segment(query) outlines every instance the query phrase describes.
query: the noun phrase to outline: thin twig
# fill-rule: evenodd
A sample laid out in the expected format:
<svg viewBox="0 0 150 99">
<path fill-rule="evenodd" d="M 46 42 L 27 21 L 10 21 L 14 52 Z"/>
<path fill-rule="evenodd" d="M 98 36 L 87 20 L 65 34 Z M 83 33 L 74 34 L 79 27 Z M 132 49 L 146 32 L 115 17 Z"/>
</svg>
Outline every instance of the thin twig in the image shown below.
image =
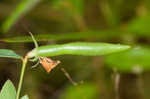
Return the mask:
<svg viewBox="0 0 150 99">
<path fill-rule="evenodd" d="M 119 87 L 120 79 L 120 75 L 116 70 L 114 73 L 114 84 L 115 92 L 115 96 L 116 98 L 114 99 L 120 99 L 119 94 Z"/>
<path fill-rule="evenodd" d="M 65 76 L 69 79 L 68 80 L 75 86 L 79 84 L 74 81 L 73 80 L 69 74 L 70 73 L 66 73 L 68 72 L 63 68 L 61 68 L 61 71 L 64 72 Z"/>
</svg>

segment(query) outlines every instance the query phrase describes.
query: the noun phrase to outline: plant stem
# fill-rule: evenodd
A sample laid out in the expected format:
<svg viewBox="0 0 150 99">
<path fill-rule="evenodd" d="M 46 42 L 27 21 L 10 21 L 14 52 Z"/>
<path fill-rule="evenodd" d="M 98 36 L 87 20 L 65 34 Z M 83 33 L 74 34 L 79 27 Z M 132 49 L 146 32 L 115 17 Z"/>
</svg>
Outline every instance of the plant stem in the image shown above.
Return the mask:
<svg viewBox="0 0 150 99">
<path fill-rule="evenodd" d="M 27 62 L 27 58 L 25 57 L 23 60 L 21 72 L 19 83 L 17 92 L 16 99 L 19 99 L 21 89 L 24 75 L 25 70 Z"/>
<path fill-rule="evenodd" d="M 119 92 L 119 87 L 120 79 L 120 75 L 116 70 L 115 73 L 114 83 L 115 93 L 115 97 L 116 99 L 120 99 Z"/>
</svg>

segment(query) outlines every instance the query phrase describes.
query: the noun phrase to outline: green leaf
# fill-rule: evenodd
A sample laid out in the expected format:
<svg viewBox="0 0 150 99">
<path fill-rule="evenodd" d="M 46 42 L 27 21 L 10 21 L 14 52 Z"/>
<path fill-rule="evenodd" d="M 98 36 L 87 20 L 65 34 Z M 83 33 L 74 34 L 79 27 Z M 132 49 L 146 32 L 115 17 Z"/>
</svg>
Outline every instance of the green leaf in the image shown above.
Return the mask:
<svg viewBox="0 0 150 99">
<path fill-rule="evenodd" d="M 150 55 L 150 47 L 144 46 L 140 46 L 142 47 L 138 47 L 128 50 L 129 51 L 125 51 L 122 53 L 118 53 L 106 56 L 105 58 L 105 62 L 108 66 L 108 67 L 116 69 L 121 72 L 126 72 L 124 73 L 128 72 L 141 73 L 142 71 L 146 71 L 150 70 L 150 61 L 149 63 Z"/>
<path fill-rule="evenodd" d="M 21 97 L 21 99 L 29 99 L 28 95 L 24 95 L 26 96 Z"/>
<path fill-rule="evenodd" d="M 14 52 L 14 51 L 6 49 L 0 49 L 0 57 L 5 57 L 10 58 L 21 59 L 22 57 Z"/>
<path fill-rule="evenodd" d="M 70 33 L 56 34 L 43 34 L 35 35 L 36 42 L 37 41 L 49 41 L 58 40 L 56 41 L 61 40 L 74 40 L 89 39 L 99 39 L 104 40 L 112 38 L 120 37 L 121 35 L 118 34 L 119 31 L 105 31 L 101 30 L 103 31 L 95 31 L 79 32 Z M 0 41 L 9 42 L 9 43 L 22 42 L 33 42 L 32 38 L 30 37 L 32 36 L 20 36 L 18 37 L 14 37 L 1 39 Z M 121 34 L 123 33 L 122 31 Z M 117 37 L 116 35 L 117 32 Z"/>
<path fill-rule="evenodd" d="M 73 43 L 64 44 L 56 45 L 52 45 L 42 46 L 34 49 L 30 52 L 28 53 L 28 57 L 31 58 L 37 56 L 52 56 L 63 55 L 67 54 L 74 55 L 79 55 L 92 56 L 96 56 L 109 54 L 122 51 L 126 50 L 130 48 L 130 46 L 126 45 L 115 44 L 103 43 L 98 43 L 82 42 L 77 42 Z"/>
<path fill-rule="evenodd" d="M 66 91 L 63 91 L 63 95 L 59 98 L 62 99 L 97 99 L 98 97 L 97 98 L 98 94 L 98 90 L 95 85 L 96 84 L 89 83 L 84 84 L 75 86 L 67 86 L 69 87 L 64 90 Z"/>
<path fill-rule="evenodd" d="M 40 0 L 22 0 L 20 3 L 12 13 L 6 20 L 2 25 L 2 30 L 3 32 L 7 32 L 12 26 L 13 25 L 22 17 L 28 12 L 37 4 L 38 4 Z"/>
<path fill-rule="evenodd" d="M 7 80 L 3 87 L 2 88 L 0 95 L 0 99 L 12 99 L 16 99 L 16 91 L 14 86 L 10 80 Z M 11 97 L 12 98 L 10 98 L 10 97 Z"/>
<path fill-rule="evenodd" d="M 128 27 L 128 31 L 133 32 L 141 36 L 150 36 L 149 31 L 150 33 L 150 27 L 149 29 L 150 21 L 150 14 L 146 15 L 148 16 L 144 16 L 135 18 L 130 22 L 129 21 Z"/>
</svg>

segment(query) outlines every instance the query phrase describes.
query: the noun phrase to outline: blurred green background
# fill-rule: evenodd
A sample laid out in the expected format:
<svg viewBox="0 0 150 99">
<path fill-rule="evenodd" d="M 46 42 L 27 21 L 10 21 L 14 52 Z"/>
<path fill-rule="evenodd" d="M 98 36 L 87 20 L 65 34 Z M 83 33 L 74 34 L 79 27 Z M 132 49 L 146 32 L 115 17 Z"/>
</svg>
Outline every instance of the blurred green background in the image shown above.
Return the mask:
<svg viewBox="0 0 150 99">
<path fill-rule="evenodd" d="M 150 99 L 149 90 L 150 92 L 150 78 L 149 80 L 150 72 L 150 39 L 150 0 L 0 0 L 0 49 L 11 49 L 23 56 L 29 51 L 35 47 L 29 35 L 28 31 L 32 32 L 38 41 L 39 45 L 43 45 L 61 43 L 65 43 L 77 41 L 100 42 L 127 44 L 132 46 L 131 50 L 126 51 L 105 56 L 94 57 L 66 55 L 54 57 L 51 58 L 62 61 L 53 71 L 48 74 L 40 65 L 36 68 L 31 69 L 31 66 L 35 63 L 29 62 L 27 68 L 22 91 L 22 95 L 27 94 L 29 95 L 30 99 Z M 1 58 L 0 61 L 0 88 L 9 77 L 17 88 L 21 66 L 21 61 Z M 75 87 L 67 78 L 60 68 L 64 68 L 70 75 L 73 80 L 79 84 Z"/>
</svg>

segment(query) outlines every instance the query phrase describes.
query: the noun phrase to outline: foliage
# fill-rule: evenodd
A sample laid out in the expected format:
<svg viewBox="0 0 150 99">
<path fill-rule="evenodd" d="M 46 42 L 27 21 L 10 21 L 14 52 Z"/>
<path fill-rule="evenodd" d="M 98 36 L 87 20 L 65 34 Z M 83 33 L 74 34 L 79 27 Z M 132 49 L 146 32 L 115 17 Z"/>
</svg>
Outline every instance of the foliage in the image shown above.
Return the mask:
<svg viewBox="0 0 150 99">
<path fill-rule="evenodd" d="M 11 96 L 11 99 L 16 99 L 16 91 L 14 86 L 10 80 L 7 80 L 4 85 L 1 91 L 0 95 L 0 99 L 10 99 Z"/>
<path fill-rule="evenodd" d="M 7 32 L 12 26 L 13 25 L 18 21 L 16 20 L 19 20 L 22 16 L 33 8 L 40 0 L 23 0 L 19 3 L 21 4 L 18 4 L 18 5 L 14 11 L 13 13 L 12 11 L 12 13 L 2 25 L 2 30 L 3 32 Z"/>
<path fill-rule="evenodd" d="M 91 30 L 84 32 L 75 32 L 71 33 L 55 34 L 39 34 L 35 35 L 35 39 L 38 41 L 56 41 L 71 40 L 80 40 L 85 39 L 85 40 L 89 38 L 92 39 L 98 39 L 96 40 L 102 39 L 100 40 L 104 39 L 108 39 L 118 37 L 118 38 L 122 35 L 119 35 L 115 36 L 115 33 L 120 31 L 105 31 L 107 30 L 103 31 L 104 30 L 98 31 L 89 31 Z M 22 43 L 29 42 L 33 42 L 32 38 L 30 37 L 32 36 L 20 36 L 16 37 L 4 38 L 0 39 L 0 41 L 11 43 Z M 87 34 L 85 35 L 82 34 Z M 123 32 L 122 34 L 124 34 Z M 109 37 L 108 35 L 109 33 Z"/>
<path fill-rule="evenodd" d="M 21 59 L 22 57 L 14 52 L 14 51 L 6 49 L 0 49 L 0 57 L 5 57 L 10 58 Z"/>
<path fill-rule="evenodd" d="M 60 98 L 65 99 L 76 99 L 82 97 L 82 95 L 86 96 L 82 98 L 91 99 L 96 99 L 97 93 L 100 90 L 105 93 L 100 93 L 105 97 L 102 99 L 116 99 L 110 95 L 115 94 L 109 90 L 105 90 L 105 83 L 109 83 L 108 87 L 114 84 L 108 81 L 112 80 L 111 78 L 114 73 L 114 69 L 122 75 L 127 75 L 131 73 L 136 73 L 136 74 L 148 72 L 150 71 L 150 63 L 149 65 L 150 53 L 149 43 L 150 33 L 149 35 L 150 30 L 149 25 L 150 25 L 149 0 L 77 0 L 23 0 L 18 3 L 17 0 L 1 0 L 0 13 L 0 24 L 1 22 L 0 32 L 2 35 L 0 39 L 2 43 L 1 47 L 6 49 L 0 49 L 0 57 L 4 57 L 18 59 L 22 60 L 23 64 L 18 87 L 17 92 L 17 99 L 19 99 L 23 80 L 24 73 L 26 68 L 27 61 L 33 61 L 29 58 L 35 58 L 32 60 L 38 60 L 38 64 L 41 60 L 41 57 L 49 57 L 55 56 L 60 59 L 62 64 L 55 71 L 48 75 L 44 74 L 39 70 L 37 71 L 27 70 L 27 75 L 31 75 L 26 77 L 27 83 L 31 84 L 37 88 L 33 89 L 25 89 L 31 92 L 31 97 L 37 96 L 35 99 L 42 97 L 43 99 L 48 98 L 59 98 L 53 94 L 60 92 L 61 95 Z M 82 79 L 88 82 L 95 82 L 92 84 L 88 84 L 84 83 L 83 85 L 75 86 L 66 85 L 67 80 L 64 80 L 60 71 L 57 71 L 61 66 L 67 68 L 73 77 L 73 79 L 77 80 Z M 15 97 L 16 93 L 15 89 L 11 82 L 8 80 L 3 87 L 0 94 L 0 98 L 5 97 L 7 99 L 4 95 L 8 97 L 6 91 L 11 91 L 9 95 L 14 95 L 11 97 Z M 24 33 L 31 31 L 24 30 L 23 26 L 29 26 L 34 32 L 35 40 L 39 42 L 40 47 L 36 46 L 35 48 L 28 46 L 28 42 L 32 42 L 33 37 L 27 36 L 26 37 Z M 10 49 L 18 50 L 17 51 L 21 54 L 25 54 L 25 58 L 19 55 Z M 17 3 L 15 9 L 9 14 L 13 6 L 12 2 Z M 82 67 L 84 68 L 86 65 L 89 71 L 83 70 L 84 72 L 80 73 Z M 95 87 L 95 84 L 99 84 L 100 88 L 98 91 Z M 113 91 L 117 91 L 118 86 L 114 85 Z M 16 70 L 12 70 L 12 76 L 16 75 Z M 30 98 L 26 95 L 20 99 L 28 99 Z M 34 90 L 37 90 L 39 86 L 43 88 L 37 92 Z M 78 89 L 83 90 L 83 94 L 79 93 Z M 130 84 L 130 78 L 126 85 L 126 81 L 124 86 Z M 3 67 L 9 72 L 8 66 Z M 141 80 L 136 80 L 135 85 L 140 81 Z M 40 95 L 44 93 L 50 93 L 49 97 L 48 94 Z M 84 57 L 86 56 L 98 56 L 96 57 Z M 132 93 L 129 87 L 128 93 Z M 109 93 L 110 97 L 105 98 Z M 50 64 L 47 60 L 45 64 Z M 3 66 L 3 62 L 1 62 L 0 66 Z M 8 61 L 8 64 L 14 65 Z M 56 78 L 53 74 L 58 75 Z M 149 84 L 145 87 L 148 89 Z M 17 79 L 17 75 L 13 78 Z M 142 88 L 140 92 L 146 94 L 146 92 L 141 92 Z M 149 98 L 149 94 L 145 96 Z M 4 5 L 3 2 L 8 2 Z M 140 85 L 137 89 L 142 87 Z M 12 28 L 15 24 L 16 27 Z M 33 84 L 32 80 L 35 80 Z M 11 48 L 7 49 L 8 46 Z M 9 45 L 8 42 L 12 44 Z M 91 66 L 90 68 L 87 66 Z M 64 85 L 66 88 L 65 90 Z"/>
<path fill-rule="evenodd" d="M 96 99 L 98 95 L 98 91 L 95 85 L 90 83 L 85 83 L 87 84 L 83 83 L 85 84 L 74 86 L 69 86 L 64 90 L 63 95 L 59 98 L 62 99 L 78 99 L 82 98 L 85 99 L 83 98 L 88 99 Z"/>
<path fill-rule="evenodd" d="M 111 55 L 106 56 L 106 65 L 107 63 L 110 68 L 114 68 L 121 72 L 128 72 L 141 73 L 141 72 L 150 70 L 150 65 L 149 61 L 150 55 L 150 48 L 146 46 L 138 46 L 134 48 L 124 52 L 125 53 L 119 53 Z"/>
</svg>

